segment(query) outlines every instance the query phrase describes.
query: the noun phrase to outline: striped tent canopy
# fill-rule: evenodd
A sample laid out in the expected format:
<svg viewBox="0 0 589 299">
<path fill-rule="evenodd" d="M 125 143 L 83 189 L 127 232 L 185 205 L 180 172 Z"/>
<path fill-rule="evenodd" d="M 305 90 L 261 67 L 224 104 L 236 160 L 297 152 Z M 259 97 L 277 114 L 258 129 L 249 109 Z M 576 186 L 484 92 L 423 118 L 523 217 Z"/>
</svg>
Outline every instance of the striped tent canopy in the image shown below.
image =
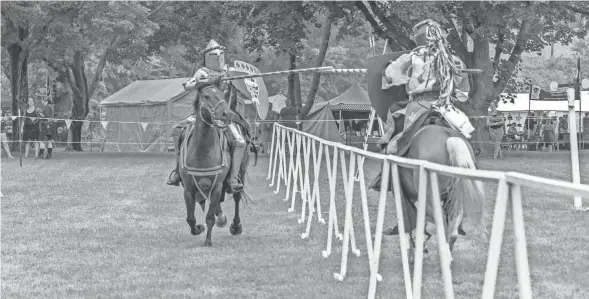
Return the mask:
<svg viewBox="0 0 589 299">
<path fill-rule="evenodd" d="M 310 114 L 314 113 L 322 108 L 327 105 L 329 105 L 332 111 L 339 111 L 362 112 L 369 112 L 372 106 L 371 105 L 370 99 L 367 91 L 358 84 L 356 83 L 343 93 L 337 97 L 329 101 L 325 102 L 319 102 L 315 104 L 311 110 Z"/>
</svg>

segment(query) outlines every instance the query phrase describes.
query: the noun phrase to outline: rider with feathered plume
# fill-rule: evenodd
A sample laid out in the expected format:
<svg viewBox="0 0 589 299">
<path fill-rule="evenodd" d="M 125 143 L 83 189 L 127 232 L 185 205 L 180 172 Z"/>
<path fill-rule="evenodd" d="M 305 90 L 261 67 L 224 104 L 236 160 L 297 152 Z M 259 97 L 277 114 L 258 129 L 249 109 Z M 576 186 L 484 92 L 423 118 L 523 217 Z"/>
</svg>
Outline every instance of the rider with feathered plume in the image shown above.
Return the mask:
<svg viewBox="0 0 589 299">
<path fill-rule="evenodd" d="M 463 78 L 461 70 L 466 68 L 464 64 L 457 56 L 450 53 L 445 31 L 437 22 L 430 20 L 425 20 L 413 26 L 413 34 L 417 47 L 409 53 L 403 55 L 388 64 L 383 75 L 383 90 L 394 86 L 405 85 L 409 100 L 405 112 L 405 119 L 403 131 L 391 139 L 381 140 L 381 144 L 387 144 L 385 153 L 390 154 L 401 154 L 408 145 L 411 138 L 423 123 L 417 120 L 424 119 L 434 106 L 442 107 L 454 101 L 464 102 L 468 99 L 468 93 L 470 88 L 467 77 Z M 466 137 L 470 137 L 469 132 L 466 128 L 457 127 Z M 447 119 L 451 125 L 465 120 Z M 464 118 L 465 114 L 460 114 L 457 118 Z"/>
</svg>

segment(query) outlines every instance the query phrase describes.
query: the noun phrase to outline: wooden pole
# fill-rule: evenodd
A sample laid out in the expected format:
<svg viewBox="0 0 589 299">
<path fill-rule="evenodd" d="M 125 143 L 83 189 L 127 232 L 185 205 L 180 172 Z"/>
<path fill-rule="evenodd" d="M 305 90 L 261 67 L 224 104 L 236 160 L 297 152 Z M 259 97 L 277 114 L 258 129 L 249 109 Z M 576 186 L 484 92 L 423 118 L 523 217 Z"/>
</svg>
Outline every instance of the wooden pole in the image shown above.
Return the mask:
<svg viewBox="0 0 589 299">
<path fill-rule="evenodd" d="M 576 93 L 574 88 L 570 88 L 567 90 L 569 109 L 569 121 L 570 139 L 571 161 L 572 171 L 573 183 L 580 184 L 580 177 L 579 158 L 577 136 L 576 117 L 576 113 L 574 104 L 575 100 L 575 93 Z M 578 210 L 582 210 L 582 198 L 579 196 L 574 196 L 574 208 Z"/>
<path fill-rule="evenodd" d="M 22 147 L 23 129 L 21 113 L 21 109 L 18 109 L 18 115 L 19 119 L 18 123 L 19 135 L 19 143 L 20 161 L 20 167 L 22 167 Z"/>
</svg>

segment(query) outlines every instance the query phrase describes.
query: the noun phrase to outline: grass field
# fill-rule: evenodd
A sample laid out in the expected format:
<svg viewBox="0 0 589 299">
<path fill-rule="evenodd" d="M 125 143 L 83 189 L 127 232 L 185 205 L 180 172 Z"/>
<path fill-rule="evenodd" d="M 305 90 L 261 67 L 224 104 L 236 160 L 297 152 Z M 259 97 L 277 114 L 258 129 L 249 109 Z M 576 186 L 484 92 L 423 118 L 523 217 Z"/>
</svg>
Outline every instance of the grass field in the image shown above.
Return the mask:
<svg viewBox="0 0 589 299">
<path fill-rule="evenodd" d="M 2 159 L 2 215 L 1 298 L 362 298 L 366 298 L 369 274 L 359 196 L 354 203 L 355 230 L 362 257 L 351 256 L 346 279 L 342 283 L 333 280 L 333 273 L 339 271 L 341 246 L 337 241 L 331 256 L 325 260 L 320 254 L 326 245 L 327 226 L 314 223 L 310 238 L 302 241 L 303 225 L 296 223 L 300 213 L 300 204 L 295 213 L 286 213 L 290 204 L 283 201 L 284 191 L 276 196 L 266 180 L 268 157 L 262 157 L 258 166 L 251 170 L 249 190 L 255 202 L 242 210 L 243 234 L 236 237 L 230 235 L 227 227 L 213 230 L 213 248 L 203 248 L 204 236 L 192 236 L 185 221 L 186 213 L 181 188 L 168 186 L 163 183 L 175 161 L 173 155 L 100 153 L 64 153 L 58 150 L 51 161 L 26 158 L 22 167 L 14 160 Z M 535 298 L 587 298 L 589 292 L 589 213 L 572 212 L 572 198 L 533 190 L 524 190 L 524 208 L 532 285 Z M 480 298 L 488 247 L 486 243 L 466 237 L 458 239 L 454 255 L 455 262 L 454 283 L 456 298 Z M 506 161 L 480 160 L 481 169 L 506 170 L 571 181 L 570 158 L 567 153 L 508 153 Z M 384 281 L 378 284 L 378 298 L 404 298 L 401 262 L 397 237 L 384 237 L 380 268 Z M 517 298 L 517 290 L 511 220 L 507 221 L 495 298 Z M 433 237 L 428 244 L 431 252 L 424 263 L 423 298 L 444 298 L 437 248 Z M 373 232 L 375 227 L 378 193 L 368 190 Z M 583 152 L 581 159 L 582 181 L 589 184 L 589 153 Z M 490 225 L 496 186 L 487 184 L 489 221 Z M 327 176 L 322 174 L 321 184 L 323 207 L 327 212 L 328 188 Z M 388 201 L 385 226 L 393 225 L 394 205 Z M 378 166 L 368 161 L 366 167 L 367 180 L 371 180 Z M 231 221 L 233 213 L 233 202 L 229 198 L 223 206 Z M 343 192 L 337 197 L 339 219 L 343 218 Z"/>
</svg>

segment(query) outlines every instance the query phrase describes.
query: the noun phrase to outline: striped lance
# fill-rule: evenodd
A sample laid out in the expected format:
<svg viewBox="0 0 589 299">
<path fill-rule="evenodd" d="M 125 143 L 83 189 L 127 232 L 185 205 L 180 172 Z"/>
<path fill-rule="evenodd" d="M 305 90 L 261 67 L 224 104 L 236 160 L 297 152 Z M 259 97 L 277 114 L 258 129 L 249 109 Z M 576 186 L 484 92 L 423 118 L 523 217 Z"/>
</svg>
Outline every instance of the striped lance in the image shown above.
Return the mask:
<svg viewBox="0 0 589 299">
<path fill-rule="evenodd" d="M 315 72 L 321 72 L 333 69 L 333 67 L 329 66 L 324 67 L 309 68 L 301 69 L 297 69 L 264 73 L 238 76 L 221 78 L 224 81 L 242 79 L 248 78 L 261 77 L 281 75 L 287 75 L 296 73 Z"/>
<path fill-rule="evenodd" d="M 326 70 L 319 70 L 319 72 L 326 73 L 366 73 L 368 69 L 330 69 Z M 483 72 L 483 70 L 481 69 L 463 69 L 462 72 L 464 73 L 479 74 Z"/>
<path fill-rule="evenodd" d="M 337 69 L 331 66 L 321 67 L 289 70 L 272 72 L 256 74 L 245 75 L 241 76 L 228 77 L 221 79 L 225 81 L 249 78 L 282 75 L 287 75 L 297 73 L 315 72 L 326 73 L 333 73 L 331 74 L 340 73 L 340 74 L 347 73 L 366 73 L 367 69 Z M 463 69 L 462 72 L 464 73 L 479 74 L 484 71 L 481 69 Z"/>
</svg>

